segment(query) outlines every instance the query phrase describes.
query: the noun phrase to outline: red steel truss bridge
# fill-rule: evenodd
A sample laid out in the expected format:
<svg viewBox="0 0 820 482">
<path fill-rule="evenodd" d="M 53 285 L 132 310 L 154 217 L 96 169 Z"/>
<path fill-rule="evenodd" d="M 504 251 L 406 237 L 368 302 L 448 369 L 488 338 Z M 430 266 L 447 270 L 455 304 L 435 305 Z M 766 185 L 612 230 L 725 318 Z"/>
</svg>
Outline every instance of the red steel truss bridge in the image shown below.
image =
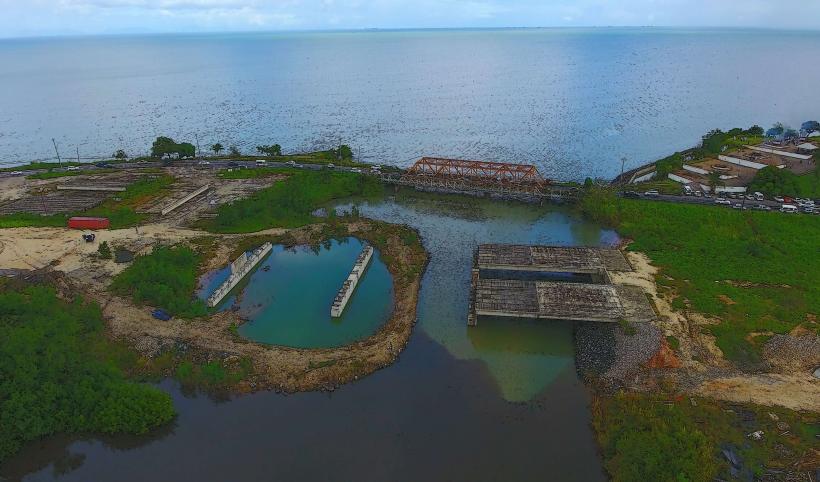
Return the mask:
<svg viewBox="0 0 820 482">
<path fill-rule="evenodd" d="M 462 193 L 473 195 L 485 195 L 526 200 L 541 200 L 547 198 L 560 199 L 574 196 L 575 190 L 562 186 L 554 186 L 550 180 L 544 178 L 534 165 L 427 157 L 423 157 L 414 163 L 412 167 L 402 174 L 386 174 L 382 176 L 383 181 L 394 184 L 408 186 L 421 190 Z"/>
</svg>

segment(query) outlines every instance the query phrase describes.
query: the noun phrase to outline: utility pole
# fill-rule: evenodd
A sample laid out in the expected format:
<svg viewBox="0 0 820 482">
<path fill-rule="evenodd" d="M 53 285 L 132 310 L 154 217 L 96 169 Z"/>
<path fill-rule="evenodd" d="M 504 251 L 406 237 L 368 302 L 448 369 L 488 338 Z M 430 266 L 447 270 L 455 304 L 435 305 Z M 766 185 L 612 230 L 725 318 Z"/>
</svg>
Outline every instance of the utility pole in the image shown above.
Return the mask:
<svg viewBox="0 0 820 482">
<path fill-rule="evenodd" d="M 198 137 L 198 133 L 195 132 L 194 135 L 195 135 L 196 149 L 195 155 L 194 158 L 196 159 L 199 153 L 200 153 L 200 149 Z"/>
<path fill-rule="evenodd" d="M 57 157 L 60 168 L 61 166 L 61 160 L 57 147 L 56 142 L 54 138 L 52 138 L 52 140 Z"/>
<path fill-rule="evenodd" d="M 80 147 L 76 146 L 77 161 L 78 165 L 80 163 L 79 148 Z"/>
</svg>

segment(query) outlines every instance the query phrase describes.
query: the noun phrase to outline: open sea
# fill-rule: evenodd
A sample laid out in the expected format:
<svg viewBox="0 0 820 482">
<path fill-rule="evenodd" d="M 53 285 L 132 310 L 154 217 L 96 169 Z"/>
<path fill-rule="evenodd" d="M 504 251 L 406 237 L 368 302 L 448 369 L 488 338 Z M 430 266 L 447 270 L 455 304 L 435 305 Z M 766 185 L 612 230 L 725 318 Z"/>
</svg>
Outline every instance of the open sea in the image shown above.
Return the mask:
<svg viewBox="0 0 820 482">
<path fill-rule="evenodd" d="M 708 129 L 783 122 L 792 126 L 820 117 L 820 32 L 706 29 L 602 28 L 588 29 L 426 30 L 127 36 L 0 40 L 0 166 L 54 157 L 53 137 L 62 156 L 89 159 L 108 156 L 120 147 L 133 156 L 147 153 L 155 136 L 164 135 L 205 146 L 219 142 L 254 154 L 256 145 L 280 143 L 286 152 L 306 151 L 348 143 L 364 161 L 405 166 L 423 154 L 536 164 L 547 177 L 573 181 L 589 176 L 611 177 L 620 173 L 622 156 L 628 169 L 693 145 Z"/>
</svg>

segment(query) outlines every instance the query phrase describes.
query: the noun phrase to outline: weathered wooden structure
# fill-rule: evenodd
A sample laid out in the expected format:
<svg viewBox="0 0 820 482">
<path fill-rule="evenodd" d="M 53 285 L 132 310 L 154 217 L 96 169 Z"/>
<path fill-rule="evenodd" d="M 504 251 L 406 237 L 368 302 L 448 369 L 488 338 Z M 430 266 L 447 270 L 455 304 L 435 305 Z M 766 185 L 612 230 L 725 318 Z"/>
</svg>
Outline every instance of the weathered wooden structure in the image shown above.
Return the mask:
<svg viewBox="0 0 820 482">
<path fill-rule="evenodd" d="M 609 271 L 632 271 L 630 264 L 619 250 L 604 248 L 487 244 L 478 247 L 475 253 L 471 279 L 468 325 L 475 326 L 479 316 L 490 316 L 606 322 L 617 322 L 623 319 L 634 321 L 649 321 L 655 318 L 654 310 L 640 286 L 612 284 Z M 521 272 L 581 275 L 590 275 L 588 283 L 533 279 L 516 279 Z"/>
</svg>

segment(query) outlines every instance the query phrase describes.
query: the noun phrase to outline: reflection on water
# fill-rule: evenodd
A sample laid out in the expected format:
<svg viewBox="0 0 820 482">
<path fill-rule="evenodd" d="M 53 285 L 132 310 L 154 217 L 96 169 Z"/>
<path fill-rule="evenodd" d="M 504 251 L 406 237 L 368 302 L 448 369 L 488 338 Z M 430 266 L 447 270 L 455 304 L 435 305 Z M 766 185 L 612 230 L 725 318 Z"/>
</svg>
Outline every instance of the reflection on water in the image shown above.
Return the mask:
<svg viewBox="0 0 820 482">
<path fill-rule="evenodd" d="M 619 241 L 615 233 L 579 219 L 569 209 L 553 206 L 541 207 L 464 197 L 417 193 L 409 190 L 399 190 L 395 196 L 376 202 L 364 202 L 358 205 L 363 215 L 392 222 L 405 223 L 418 228 L 431 258 L 422 288 L 419 310 L 420 326 L 435 340 L 442 344 L 457 358 L 466 360 L 477 359 L 485 363 L 495 379 L 505 399 L 512 401 L 526 401 L 537 395 L 564 370 L 573 368 L 571 324 L 546 321 L 524 322 L 520 320 L 508 320 L 491 323 L 493 336 L 503 337 L 506 346 L 503 353 L 486 347 L 495 345 L 474 341 L 482 336 L 485 320 L 480 318 L 477 333 L 466 326 L 469 292 L 469 280 L 473 251 L 479 243 L 506 243 L 598 246 L 615 244 Z M 349 204 L 339 208 L 349 210 Z"/>
<path fill-rule="evenodd" d="M 341 240 L 333 240 L 314 248 L 303 246 L 287 249 L 280 245 L 274 246 L 271 253 L 218 308 L 227 310 L 236 304 L 240 315 L 248 321 L 240 326 L 239 333 L 248 339 L 264 343 L 304 348 L 333 347 L 343 345 L 368 336 L 375 332 L 390 317 L 393 295 L 391 277 L 377 250 L 341 317 L 330 318 L 330 305 L 363 247 L 363 243 L 354 237 Z M 206 297 L 228 277 L 230 267 L 203 275 L 199 297 Z"/>
</svg>

